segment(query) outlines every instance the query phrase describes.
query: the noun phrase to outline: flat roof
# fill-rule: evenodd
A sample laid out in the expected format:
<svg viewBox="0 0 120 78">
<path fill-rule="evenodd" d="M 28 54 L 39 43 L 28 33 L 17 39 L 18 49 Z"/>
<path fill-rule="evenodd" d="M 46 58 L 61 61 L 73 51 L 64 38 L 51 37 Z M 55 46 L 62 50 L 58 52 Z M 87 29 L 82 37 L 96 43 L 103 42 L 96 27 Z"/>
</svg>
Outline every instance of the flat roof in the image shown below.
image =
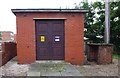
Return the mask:
<svg viewBox="0 0 120 78">
<path fill-rule="evenodd" d="M 59 12 L 72 13 L 87 13 L 88 11 L 89 10 L 81 9 L 53 9 L 47 8 L 45 9 L 41 8 L 43 9 L 39 8 L 41 9 L 11 9 L 13 13 L 27 13 L 25 12 L 31 13 L 44 12 L 42 13 L 47 12 L 52 12 L 54 13 L 57 12 L 55 13 Z"/>
</svg>

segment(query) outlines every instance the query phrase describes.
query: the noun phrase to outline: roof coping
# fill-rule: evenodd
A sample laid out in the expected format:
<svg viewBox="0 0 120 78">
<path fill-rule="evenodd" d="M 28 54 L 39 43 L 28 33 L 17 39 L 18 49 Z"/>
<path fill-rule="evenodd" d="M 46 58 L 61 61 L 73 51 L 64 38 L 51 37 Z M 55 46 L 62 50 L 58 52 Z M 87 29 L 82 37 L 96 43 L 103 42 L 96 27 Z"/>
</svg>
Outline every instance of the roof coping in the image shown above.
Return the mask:
<svg viewBox="0 0 120 78">
<path fill-rule="evenodd" d="M 62 12 L 75 13 L 87 13 L 88 11 L 89 10 L 81 9 L 47 9 L 49 8 L 43 9 L 44 8 L 40 9 L 11 9 L 13 13 L 24 13 L 28 12 L 31 13 L 44 12 Z"/>
</svg>

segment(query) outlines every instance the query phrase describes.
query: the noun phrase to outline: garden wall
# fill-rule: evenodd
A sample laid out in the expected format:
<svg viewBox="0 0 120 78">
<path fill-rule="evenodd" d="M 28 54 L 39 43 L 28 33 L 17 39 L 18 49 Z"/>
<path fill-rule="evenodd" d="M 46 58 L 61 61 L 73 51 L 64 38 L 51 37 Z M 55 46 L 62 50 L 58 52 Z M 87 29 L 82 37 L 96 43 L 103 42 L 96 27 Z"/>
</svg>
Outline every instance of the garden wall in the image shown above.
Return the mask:
<svg viewBox="0 0 120 78">
<path fill-rule="evenodd" d="M 5 64 L 10 60 L 17 55 L 16 47 L 16 43 L 14 42 L 3 42 L 2 45 L 2 50 L 0 52 L 0 66 L 4 65 Z"/>
<path fill-rule="evenodd" d="M 99 64 L 107 64 L 112 63 L 112 59 L 113 49 L 113 45 L 111 44 L 107 44 L 101 43 L 103 44 L 97 43 L 90 43 L 89 45 L 88 43 L 88 48 L 87 57 L 88 61 L 94 61 L 98 63 Z"/>
</svg>

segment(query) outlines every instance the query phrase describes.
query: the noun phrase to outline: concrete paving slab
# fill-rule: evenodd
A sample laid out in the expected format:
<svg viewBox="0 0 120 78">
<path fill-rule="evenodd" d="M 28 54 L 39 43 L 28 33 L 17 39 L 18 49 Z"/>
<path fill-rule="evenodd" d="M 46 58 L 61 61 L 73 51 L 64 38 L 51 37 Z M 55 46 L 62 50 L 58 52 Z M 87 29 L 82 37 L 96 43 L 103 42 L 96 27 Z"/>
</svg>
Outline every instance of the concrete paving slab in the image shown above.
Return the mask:
<svg viewBox="0 0 120 78">
<path fill-rule="evenodd" d="M 56 71 L 55 67 L 56 65 L 52 63 L 47 64 L 49 63 L 41 63 L 40 66 L 41 70 L 40 68 L 41 76 L 61 76 L 61 74 L 60 73 Z"/>
<path fill-rule="evenodd" d="M 62 61 L 61 62 L 59 61 L 47 61 L 45 62 L 41 61 L 43 62 L 38 62 L 35 64 L 31 64 L 29 70 L 28 75 L 31 76 L 29 75 L 36 76 L 80 76 L 80 72 L 72 65 Z"/>
<path fill-rule="evenodd" d="M 27 76 L 40 76 L 40 72 L 30 71 L 28 71 L 27 74 Z"/>
<path fill-rule="evenodd" d="M 41 70 L 40 66 L 41 65 L 37 63 L 35 64 L 31 64 L 29 68 L 30 72 L 31 71 L 39 72 Z"/>
<path fill-rule="evenodd" d="M 40 66 L 40 74 L 41 72 L 40 76 L 46 76 L 47 69 L 44 67 Z"/>
<path fill-rule="evenodd" d="M 61 71 L 61 76 L 81 76 L 80 73 L 76 72 L 74 72 L 68 71 L 70 72 L 63 71 L 62 73 Z"/>
<path fill-rule="evenodd" d="M 72 65 L 70 64 L 66 64 L 65 67 L 65 71 L 62 71 L 61 74 L 63 76 L 81 76 L 79 71 Z"/>
<path fill-rule="evenodd" d="M 45 76 L 61 76 L 61 73 L 59 72 L 51 72 L 47 71 L 46 74 L 42 75 Z"/>
</svg>

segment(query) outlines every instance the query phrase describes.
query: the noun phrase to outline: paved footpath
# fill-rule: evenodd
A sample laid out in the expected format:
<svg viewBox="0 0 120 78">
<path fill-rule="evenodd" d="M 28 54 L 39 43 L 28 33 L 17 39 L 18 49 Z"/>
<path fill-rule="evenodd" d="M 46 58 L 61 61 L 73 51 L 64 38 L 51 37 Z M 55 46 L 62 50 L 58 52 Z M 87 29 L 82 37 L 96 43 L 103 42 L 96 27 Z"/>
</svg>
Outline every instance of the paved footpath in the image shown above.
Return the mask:
<svg viewBox="0 0 120 78">
<path fill-rule="evenodd" d="M 17 58 L 15 57 L 6 64 L 5 65 L 0 67 L 0 77 L 3 76 L 81 76 L 80 72 L 75 68 L 75 66 L 70 64 L 63 61 L 37 61 L 36 63 L 30 64 L 18 64 L 17 62 Z"/>
<path fill-rule="evenodd" d="M 34 64 L 31 64 L 29 68 L 29 71 L 27 72 L 27 76 L 81 76 L 80 72 L 72 65 L 63 61 L 39 61 Z"/>
</svg>

